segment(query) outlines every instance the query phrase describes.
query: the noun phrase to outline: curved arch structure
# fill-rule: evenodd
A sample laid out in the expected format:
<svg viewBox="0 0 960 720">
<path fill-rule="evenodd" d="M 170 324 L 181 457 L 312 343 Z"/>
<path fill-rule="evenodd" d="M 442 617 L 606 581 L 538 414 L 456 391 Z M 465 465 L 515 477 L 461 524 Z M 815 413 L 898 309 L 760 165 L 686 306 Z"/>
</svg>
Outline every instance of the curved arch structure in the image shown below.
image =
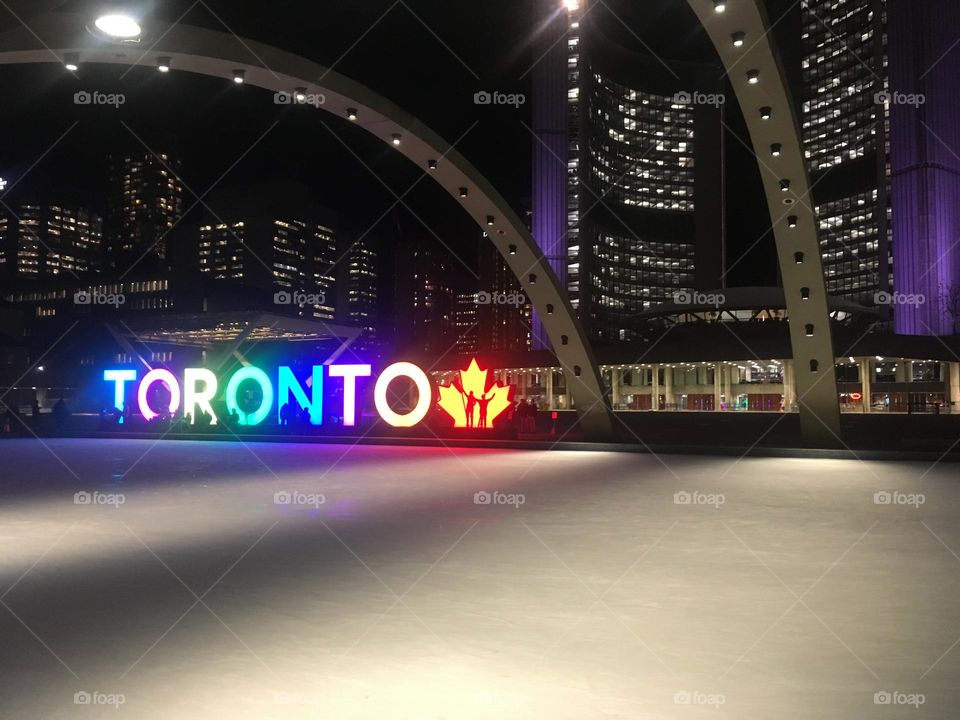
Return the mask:
<svg viewBox="0 0 960 720">
<path fill-rule="evenodd" d="M 524 224 L 490 183 L 454 148 L 412 116 L 360 84 L 307 59 L 271 46 L 216 31 L 178 24 L 148 23 L 142 45 L 121 45 L 96 38 L 85 29 L 90 18 L 64 13 L 51 13 L 32 20 L 30 29 L 22 28 L 0 35 L 0 64 L 63 63 L 64 53 L 78 53 L 80 63 L 104 63 L 155 67 L 158 57 L 170 58 L 171 69 L 230 79 L 236 70 L 243 71 L 244 82 L 274 92 L 292 93 L 299 87 L 306 93 L 324 95 L 323 109 L 341 117 L 350 116 L 358 126 L 392 145 L 445 188 L 487 233 L 521 283 L 543 323 L 560 362 L 585 436 L 594 441 L 614 438 L 614 418 L 593 353 L 581 325 L 544 256 Z"/>
<path fill-rule="evenodd" d="M 782 67 L 773 44 L 771 28 L 761 0 L 687 0 L 710 37 L 724 65 L 744 115 L 758 161 L 770 213 L 786 300 L 802 432 L 806 444 L 827 447 L 840 444 L 840 417 L 835 371 L 835 360 L 817 227 L 796 112 Z M 742 33 L 742 44 L 734 45 L 734 35 Z"/>
</svg>

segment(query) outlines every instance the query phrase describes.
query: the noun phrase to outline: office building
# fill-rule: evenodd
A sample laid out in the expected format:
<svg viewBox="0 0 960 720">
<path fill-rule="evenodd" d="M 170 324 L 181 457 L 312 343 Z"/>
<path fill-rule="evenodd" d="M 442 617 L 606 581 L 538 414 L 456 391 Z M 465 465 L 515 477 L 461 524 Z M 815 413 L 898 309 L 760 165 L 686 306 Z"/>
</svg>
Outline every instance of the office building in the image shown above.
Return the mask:
<svg viewBox="0 0 960 720">
<path fill-rule="evenodd" d="M 337 237 L 329 213 L 307 202 L 304 193 L 291 188 L 278 197 L 252 187 L 216 194 L 211 201 L 206 221 L 199 227 L 198 252 L 200 274 L 218 283 L 236 286 L 272 290 L 278 310 L 328 320 L 335 319 L 337 302 Z"/>
<path fill-rule="evenodd" d="M 376 242 L 368 235 L 353 240 L 348 238 L 349 246 L 341 252 L 343 271 L 343 306 L 340 310 L 340 316 L 345 324 L 362 328 L 363 334 L 355 344 L 359 350 L 372 350 L 378 343 L 378 327 L 379 322 L 378 303 L 379 260 Z"/>
<path fill-rule="evenodd" d="M 553 0 L 538 2 L 538 31 L 535 50 L 533 113 L 534 146 L 533 175 L 533 235 L 567 292 L 592 340 L 609 343 L 637 338 L 632 318 L 683 290 L 716 288 L 721 285 L 723 245 L 721 127 L 722 111 L 721 74 L 716 65 L 670 62 L 623 47 L 606 35 L 587 2 L 561 4 Z M 544 347 L 546 340 L 542 326 L 534 319 L 534 347 Z"/>
<path fill-rule="evenodd" d="M 162 152 L 156 154 L 145 149 L 128 153 L 113 155 L 108 158 L 108 199 L 107 228 L 108 246 L 107 258 L 110 269 L 124 272 L 134 265 L 148 269 L 168 267 L 174 250 L 171 245 L 171 233 L 184 212 L 184 187 L 180 178 L 181 162 L 176 156 Z"/>
<path fill-rule="evenodd" d="M 47 280 L 59 277 L 81 277 L 98 271 L 101 267 L 103 234 L 101 217 L 83 208 L 73 208 L 57 205 L 23 204 L 0 210 L 0 276 L 12 281 L 27 280 Z"/>
</svg>

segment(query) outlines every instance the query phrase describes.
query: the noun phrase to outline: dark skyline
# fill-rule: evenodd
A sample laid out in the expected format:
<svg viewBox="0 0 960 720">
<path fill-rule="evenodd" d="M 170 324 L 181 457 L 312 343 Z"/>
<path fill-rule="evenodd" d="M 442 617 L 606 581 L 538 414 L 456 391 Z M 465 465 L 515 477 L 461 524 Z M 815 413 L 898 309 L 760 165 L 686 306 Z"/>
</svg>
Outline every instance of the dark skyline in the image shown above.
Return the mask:
<svg viewBox="0 0 960 720">
<path fill-rule="evenodd" d="M 0 67 L 0 82 L 7 110 L 0 122 L 5 138 L 14 138 L 0 164 L 0 175 L 16 186 L 9 200 L 39 199 L 80 204 L 103 212 L 107 176 L 104 155 L 119 150 L 170 150 L 182 156 L 186 209 L 213 186 L 224 188 L 289 179 L 307 184 L 317 202 L 340 212 L 354 233 L 363 233 L 382 215 L 381 233 L 391 235 L 399 224 L 404 234 L 436 236 L 470 263 L 475 258 L 476 228 L 451 197 L 422 177 L 422 171 L 346 121 L 309 107 L 278 107 L 267 91 L 174 71 L 166 76 L 147 68 L 83 66 L 75 77 L 54 65 Z M 529 129 L 534 26 L 532 4 L 491 3 L 465 9 L 424 2 L 373 2 L 329 12 L 329 8 L 289 2 L 279 4 L 276 15 L 298 21 L 265 26 L 251 10 L 219 1 L 190 10 L 182 21 L 232 32 L 299 52 L 378 91 L 434 128 L 487 176 L 511 205 L 521 212 L 529 207 L 532 136 Z M 602 7 L 604 26 L 619 43 L 681 57 L 710 58 L 710 46 L 684 3 L 669 0 L 642 14 L 611 4 L 617 15 Z M 762 206 L 754 201 L 757 172 L 751 154 L 731 133 L 742 133 L 742 123 L 733 112 L 728 150 L 729 170 L 741 192 L 728 196 L 729 253 L 735 257 L 761 237 L 769 224 Z M 773 241 L 767 236 L 730 275 L 730 285 L 776 283 Z M 473 93 L 481 90 L 523 93 L 528 101 L 519 107 L 474 105 Z M 120 108 L 74 105 L 73 94 L 82 90 L 124 94 L 125 102 Z M 174 21 L 184 13 L 189 2 L 156 3 L 155 17 Z M 201 220 L 203 207 L 198 203 L 182 222 L 190 226 Z M 679 41 L 671 48 L 656 27 L 668 27 Z M 400 205 L 395 200 L 413 186 Z"/>
</svg>

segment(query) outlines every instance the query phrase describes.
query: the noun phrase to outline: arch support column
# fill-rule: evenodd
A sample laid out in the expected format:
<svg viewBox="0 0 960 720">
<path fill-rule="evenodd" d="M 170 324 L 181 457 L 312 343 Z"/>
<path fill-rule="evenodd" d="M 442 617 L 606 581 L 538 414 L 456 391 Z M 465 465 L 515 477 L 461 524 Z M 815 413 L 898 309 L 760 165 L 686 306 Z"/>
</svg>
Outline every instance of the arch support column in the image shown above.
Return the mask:
<svg viewBox="0 0 960 720">
<path fill-rule="evenodd" d="M 828 304 L 815 213 L 796 111 L 774 42 L 770 24 L 761 0 L 726 0 L 723 12 L 717 12 L 714 0 L 687 0 L 708 33 L 725 68 L 746 122 L 764 185 L 779 260 L 788 314 L 796 389 L 803 440 L 808 446 L 829 447 L 840 445 L 840 417 Z M 743 43 L 735 47 L 732 38 L 735 33 L 743 33 Z"/>
</svg>

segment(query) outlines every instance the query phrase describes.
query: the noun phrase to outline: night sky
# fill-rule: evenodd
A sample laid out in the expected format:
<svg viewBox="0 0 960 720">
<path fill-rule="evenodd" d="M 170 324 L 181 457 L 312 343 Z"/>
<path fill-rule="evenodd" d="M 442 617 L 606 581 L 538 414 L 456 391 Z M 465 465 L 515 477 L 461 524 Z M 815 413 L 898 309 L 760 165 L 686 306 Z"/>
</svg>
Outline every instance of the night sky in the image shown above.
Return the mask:
<svg viewBox="0 0 960 720">
<path fill-rule="evenodd" d="M 219 188 L 291 178 L 308 185 L 319 203 L 340 211 L 354 231 L 362 233 L 396 201 L 392 191 L 400 196 L 423 172 L 379 141 L 341 119 L 308 107 L 277 107 L 267 91 L 176 71 L 164 76 L 149 68 L 126 71 L 126 67 L 82 66 L 77 78 L 54 64 L 46 66 L 8 66 L 0 68 L 3 108 L 0 125 L 5 140 L 0 175 L 18 185 L 6 202 L 36 199 L 83 204 L 102 211 L 105 207 L 106 153 L 128 149 L 172 150 L 183 158 L 183 180 L 192 192 L 203 195 L 255 142 L 255 146 L 219 182 Z M 425 0 L 342 2 L 275 1 L 268 4 L 213 1 L 193 3 L 185 0 L 153 4 L 154 17 L 225 30 L 300 53 L 366 85 L 422 119 L 450 142 L 467 133 L 457 146 L 519 211 L 528 206 L 531 156 L 530 107 L 475 106 L 472 98 L 477 89 L 530 94 L 534 18 L 532 2 L 455 3 Z M 661 0 L 649 3 L 608 2 L 616 16 L 603 7 L 605 31 L 629 47 L 642 50 L 644 45 L 665 57 L 710 60 L 713 52 L 684 0 Z M 404 200 L 413 213 L 399 205 L 380 228 L 393 241 L 398 223 L 404 238 L 437 235 L 473 263 L 477 231 L 455 201 L 429 182 L 421 182 Z M 760 237 L 768 225 L 757 173 L 747 149 L 732 134 L 727 144 L 730 176 L 728 257 L 737 257 Z M 775 283 L 773 239 L 768 236 L 730 273 L 729 285 Z M 75 106 L 72 95 L 79 90 L 123 93 L 127 102 L 120 108 Z M 90 3 L 21 2 L 10 7 L 29 23 L 29 11 L 45 4 L 96 14 Z M 742 134 L 742 119 L 730 104 L 731 131 Z M 3 28 L 17 23 L 0 7 Z M 200 220 L 200 206 L 185 221 Z M 361 163 L 336 137 L 340 138 L 361 158 Z M 187 191 L 186 208 L 196 199 Z"/>
</svg>

